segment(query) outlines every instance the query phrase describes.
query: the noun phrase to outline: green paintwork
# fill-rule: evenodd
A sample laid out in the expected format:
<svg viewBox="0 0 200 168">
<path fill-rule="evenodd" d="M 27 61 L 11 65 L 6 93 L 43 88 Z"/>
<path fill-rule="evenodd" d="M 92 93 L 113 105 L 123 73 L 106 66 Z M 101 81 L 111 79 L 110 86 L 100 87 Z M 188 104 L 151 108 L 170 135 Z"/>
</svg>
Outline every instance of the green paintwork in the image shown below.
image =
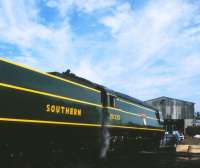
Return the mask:
<svg viewBox="0 0 200 168">
<path fill-rule="evenodd" d="M 107 118 L 108 122 L 107 124 L 110 124 L 122 126 L 134 126 L 152 128 L 162 128 L 158 121 L 159 120 L 146 119 L 147 123 L 145 126 L 141 117 L 123 113 L 117 110 L 113 110 L 105 108 L 101 108 L 106 105 L 102 105 L 102 95 L 103 93 L 92 90 L 70 83 L 57 79 L 53 78 L 37 72 L 0 60 L 0 83 L 8 84 L 16 86 L 39 91 L 57 95 L 74 99 L 90 103 L 96 104 L 102 107 L 75 102 L 59 98 L 51 97 L 47 95 L 43 95 L 26 91 L 21 91 L 17 89 L 13 88 L 9 88 L 4 86 L 0 86 L 0 118 L 14 118 L 18 119 L 41 120 L 49 121 L 68 122 L 81 123 L 96 124 L 101 125 L 103 116 Z M 120 101 L 116 99 L 116 108 L 126 111 L 131 112 L 138 114 L 144 113 L 145 115 L 150 117 L 155 118 L 155 112 L 147 109 L 131 105 Z M 79 116 L 69 115 L 53 112 L 47 112 L 46 108 L 47 104 L 59 106 L 71 107 L 81 109 L 83 115 Z M 109 115 L 111 114 L 121 115 L 120 120 L 110 120 Z M 107 95 L 106 101 L 109 106 L 109 100 Z M 96 89 L 94 85 L 94 89 Z"/>
<path fill-rule="evenodd" d="M 10 64 L 6 62 L 0 61 L 0 82 L 18 86 L 31 89 L 37 90 L 54 94 L 62 96 L 66 96 L 72 98 L 84 101 L 87 101 L 92 103 L 101 104 L 101 97 L 100 93 L 89 90 L 87 88 L 83 88 L 67 82 L 46 76 L 36 72 L 11 64 Z"/>
<path fill-rule="evenodd" d="M 101 108 L 68 101 L 60 99 L 48 97 L 49 96 L 40 95 L 22 91 L 18 91 L 14 89 L 12 89 L 0 87 L 0 95 L 1 99 L 0 104 L 1 110 L 0 117 L 7 118 L 27 119 L 36 120 L 40 120 L 68 122 L 73 122 L 96 123 L 100 124 L 101 114 Z M 78 108 L 82 110 L 82 116 L 76 116 L 63 114 L 59 113 L 59 114 L 56 113 L 46 112 L 46 104 L 53 104 L 61 106 L 66 106 L 71 107 Z"/>
<path fill-rule="evenodd" d="M 133 104 L 129 104 L 123 101 L 128 101 L 124 99 L 120 97 L 120 98 L 115 95 L 115 106 L 116 110 L 114 109 L 108 109 L 108 111 L 109 115 L 111 114 L 120 115 L 120 120 L 110 120 L 110 118 L 108 116 L 108 120 L 109 124 L 119 125 L 124 126 L 132 126 L 145 127 L 150 128 L 148 127 L 155 128 L 162 128 L 164 127 L 160 124 L 159 120 L 156 119 L 156 114 L 155 116 L 156 111 L 142 106 L 143 105 L 134 105 L 134 103 L 132 102 Z M 146 116 L 145 119 L 141 116 L 137 116 L 143 114 Z M 121 99 L 122 101 L 120 101 Z M 109 98 L 108 99 L 109 101 Z"/>
</svg>

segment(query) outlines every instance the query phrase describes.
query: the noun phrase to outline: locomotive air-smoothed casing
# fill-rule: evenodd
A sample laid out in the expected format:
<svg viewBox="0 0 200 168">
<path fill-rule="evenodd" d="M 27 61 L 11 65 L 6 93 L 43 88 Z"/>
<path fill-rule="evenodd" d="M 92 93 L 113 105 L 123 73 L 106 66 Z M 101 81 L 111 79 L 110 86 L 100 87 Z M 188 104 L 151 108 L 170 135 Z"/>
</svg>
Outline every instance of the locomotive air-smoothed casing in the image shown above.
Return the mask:
<svg viewBox="0 0 200 168">
<path fill-rule="evenodd" d="M 83 131 L 93 130 L 92 135 L 95 131 L 97 137 L 102 128 L 108 128 L 112 136 L 123 136 L 129 134 L 134 136 L 145 135 L 149 136 L 154 135 L 159 139 L 162 135 L 164 131 L 161 123 L 159 119 L 156 115 L 157 111 L 140 101 L 120 93 L 109 90 L 102 86 L 74 76 L 70 75 L 65 78 L 47 73 L 44 73 L 34 69 L 8 61 L 0 57 L 0 124 L 10 124 L 14 123 L 19 125 L 22 124 L 41 125 L 48 126 L 64 126 L 71 129 L 78 128 L 79 132 L 73 133 L 82 136 L 88 135 Z"/>
<path fill-rule="evenodd" d="M 42 73 L 13 64 L 0 60 L 0 95 L 1 99 L 0 104 L 1 108 L 0 119 L 1 121 L 20 122 L 26 122 L 44 124 L 72 125 L 76 126 L 97 126 L 97 127 L 101 125 L 101 92 L 93 88 L 85 86 L 75 82 L 62 79 L 46 73 Z"/>
</svg>

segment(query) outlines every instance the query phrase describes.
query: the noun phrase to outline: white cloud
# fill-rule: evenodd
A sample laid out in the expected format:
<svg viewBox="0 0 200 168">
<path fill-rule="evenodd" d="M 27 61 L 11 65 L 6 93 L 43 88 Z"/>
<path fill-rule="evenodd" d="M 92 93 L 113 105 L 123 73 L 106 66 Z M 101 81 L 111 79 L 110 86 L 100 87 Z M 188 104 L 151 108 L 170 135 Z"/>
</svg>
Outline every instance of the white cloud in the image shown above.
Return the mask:
<svg viewBox="0 0 200 168">
<path fill-rule="evenodd" d="M 51 8 L 56 8 L 60 14 L 63 18 L 59 21 L 59 26 L 53 27 L 40 23 L 41 18 L 39 12 L 40 8 L 39 8 L 34 0 L 28 1 L 22 0 L 16 1 L 8 0 L 6 1 L 0 1 L 0 31 L 1 41 L 11 44 L 13 44 L 20 48 L 22 54 L 17 57 L 13 58 L 13 60 L 22 62 L 23 63 L 31 64 L 31 65 L 47 71 L 54 69 L 60 71 L 64 71 L 67 67 L 76 69 L 76 64 L 78 64 L 80 57 L 76 58 L 77 54 L 77 50 L 73 48 L 82 40 L 78 36 L 74 36 L 71 30 L 70 24 L 68 22 L 69 17 L 68 14 L 69 9 L 73 6 L 76 6 L 79 10 L 83 10 L 85 12 L 90 12 L 111 6 L 114 2 L 114 0 L 102 1 L 104 0 L 96 1 L 89 1 L 85 5 L 86 1 L 60 0 L 47 0 L 46 5 Z M 87 44 L 87 39 L 83 39 L 83 44 Z"/>
<path fill-rule="evenodd" d="M 189 76 L 193 76 L 200 75 L 200 54 L 196 53 L 197 54 L 188 56 L 184 59 L 183 60 L 181 63 L 182 70 L 184 75 Z"/>
<path fill-rule="evenodd" d="M 113 89 L 121 91 L 144 100 L 160 96 L 168 96 L 185 99 L 191 101 L 197 101 L 197 98 L 194 98 L 194 94 L 199 91 L 199 85 L 195 82 L 193 78 L 198 78 L 200 70 L 199 61 L 200 61 L 199 48 L 193 46 L 199 44 L 199 39 L 197 36 L 193 37 L 191 35 L 191 28 L 185 28 L 198 20 L 197 10 L 196 6 L 185 1 L 178 0 L 174 1 L 158 1 L 154 3 L 156 1 L 150 1 L 147 6 L 136 11 L 132 9 L 129 3 L 122 4 L 114 9 L 113 13 L 100 19 L 99 22 L 109 28 L 113 39 L 108 43 L 108 47 L 104 47 L 105 50 L 112 48 L 113 52 L 107 60 L 99 58 L 99 63 L 94 65 L 92 61 L 83 62 L 84 66 L 80 66 L 76 73 L 77 73 L 85 77 L 108 86 Z M 87 72 L 83 70 L 87 68 Z"/>
<path fill-rule="evenodd" d="M 121 58 L 121 62 L 123 62 L 127 71 L 128 75 L 124 75 L 128 78 L 129 83 L 126 79 L 120 87 L 121 88 L 132 95 L 143 99 L 147 99 L 152 97 L 161 96 L 167 94 L 174 97 L 191 98 L 193 93 L 199 89 L 198 84 L 192 84 L 193 88 L 189 87 L 190 81 L 195 76 L 199 76 L 200 69 L 199 62 L 200 61 L 199 48 L 194 49 L 194 44 L 199 42 L 199 37 L 191 37 L 191 29 L 186 27 L 193 23 L 198 22 L 197 7 L 189 2 L 180 0 L 174 1 L 151 1 L 143 8 L 139 10 L 135 10 L 131 8 L 130 4 L 126 3 L 116 8 L 113 14 L 105 17 L 100 20 L 101 23 L 110 28 L 112 35 L 116 42 L 111 45 L 116 48 L 116 57 Z M 188 52 L 192 49 L 196 53 L 188 55 Z M 192 33 L 198 33 L 197 29 L 192 28 Z M 115 76 L 119 79 L 123 81 L 123 76 Z M 180 90 L 185 88 L 189 89 L 181 92 Z"/>
<path fill-rule="evenodd" d="M 114 6 L 116 4 L 116 0 L 47 0 L 47 6 L 53 8 L 58 8 L 60 13 L 63 17 L 67 15 L 68 10 L 73 6 L 77 8 L 79 10 L 88 13 L 90 13 L 97 10 L 104 9 Z"/>
<path fill-rule="evenodd" d="M 63 71 L 69 68 L 79 75 L 91 80 L 105 85 L 115 90 L 121 91 L 144 100 L 146 99 L 165 95 L 180 98 L 187 98 L 191 101 L 198 100 L 199 86 L 196 80 L 200 75 L 200 50 L 199 46 L 200 40 L 198 22 L 199 24 L 198 6 L 187 1 L 181 0 L 176 0 L 172 1 L 166 0 L 149 1 L 144 7 L 137 9 L 132 8 L 129 2 L 120 2 L 113 0 L 46 0 L 46 5 L 50 8 L 55 8 L 59 12 L 61 19 L 58 26 L 53 27 L 40 23 L 39 7 L 32 1 L 21 0 L 17 1 L 6 0 L 0 2 L 0 41 L 2 41 L 17 45 L 22 52 L 20 56 L 12 59 L 20 62 L 37 67 L 46 71 L 54 70 Z M 113 37 L 101 41 L 97 39 L 95 32 L 90 32 L 90 35 L 82 37 L 75 35 L 69 22 L 69 10 L 75 8 L 89 15 L 93 15 L 98 10 L 108 9 L 112 8 L 111 13 L 107 13 L 100 17 L 98 21 L 106 27 L 101 31 L 104 36 Z M 195 99 L 193 95 L 196 95 Z"/>
<path fill-rule="evenodd" d="M 62 17 L 66 17 L 68 13 L 68 11 L 72 5 L 73 5 L 75 1 L 73 0 L 46 0 L 46 5 L 49 7 L 53 8 L 57 8 L 58 10 L 58 11 Z"/>
<path fill-rule="evenodd" d="M 160 57 L 157 53 L 168 48 L 177 38 L 179 29 L 183 26 L 180 22 L 184 20 L 184 21 L 188 21 L 187 19 L 193 11 L 193 7 L 189 5 L 185 4 L 180 1 L 157 1 L 157 3 L 152 1 L 141 11 L 134 11 L 128 3 L 124 4 L 117 8 L 113 16 L 109 16 L 102 19 L 101 22 L 110 28 L 114 38 L 117 40 L 117 47 L 123 55 L 130 55 L 131 59 L 135 60 L 131 66 L 137 69 L 144 65 L 151 63 L 152 57 Z"/>
<path fill-rule="evenodd" d="M 110 7 L 111 7 L 116 4 L 116 0 L 75 0 L 75 4 L 78 8 L 78 9 L 89 13 L 99 9 L 104 9 Z"/>
<path fill-rule="evenodd" d="M 21 55 L 16 58 L 12 59 L 17 60 L 23 63 L 32 63 L 34 62 L 33 66 L 39 67 L 44 70 L 50 70 L 49 66 L 46 65 L 51 65 L 56 70 L 65 70 L 65 65 L 71 58 L 70 56 L 72 48 L 71 41 L 71 35 L 70 28 L 67 22 L 63 22 L 60 27 L 56 28 L 49 27 L 42 24 L 39 21 L 40 18 L 38 12 L 33 12 L 38 10 L 37 6 L 31 1 L 27 2 L 22 0 L 16 1 L 12 1 L 6 0 L 8 1 L 1 1 L 0 4 L 1 8 L 0 15 L 0 33 L 1 39 L 5 42 L 15 45 L 19 47 L 21 51 Z"/>
</svg>

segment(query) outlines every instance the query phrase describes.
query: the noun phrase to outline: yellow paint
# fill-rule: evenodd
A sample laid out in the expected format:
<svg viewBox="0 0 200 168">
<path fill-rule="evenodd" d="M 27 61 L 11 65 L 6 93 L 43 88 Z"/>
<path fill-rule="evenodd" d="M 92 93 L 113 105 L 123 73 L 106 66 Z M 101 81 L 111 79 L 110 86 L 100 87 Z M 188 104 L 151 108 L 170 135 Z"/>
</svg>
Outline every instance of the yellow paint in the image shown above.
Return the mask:
<svg viewBox="0 0 200 168">
<path fill-rule="evenodd" d="M 162 129 L 150 128 L 138 127 L 126 126 L 112 125 L 106 125 L 107 127 L 116 128 L 132 129 L 137 130 L 141 130 L 154 131 L 158 131 L 163 132 L 166 130 Z"/>
<path fill-rule="evenodd" d="M 120 112 L 128 114 L 133 116 L 142 117 L 142 115 L 140 114 L 138 114 L 131 112 L 126 111 L 121 109 L 110 107 L 106 107 L 107 109 L 116 110 Z M 148 116 L 145 117 L 153 120 L 157 120 L 157 118 L 153 118 Z"/>
<path fill-rule="evenodd" d="M 81 108 L 80 110 L 79 108 L 77 112 L 78 116 L 81 116 L 82 114 Z"/>
<path fill-rule="evenodd" d="M 94 127 L 100 127 L 103 125 L 99 124 L 95 124 L 83 123 L 65 122 L 52 121 L 40 120 L 36 120 L 24 119 L 8 118 L 0 118 L 0 121 L 14 122 L 29 123 L 43 124 L 47 124 L 64 125 L 70 125 L 77 126 Z M 154 131 L 159 131 L 163 132 L 165 130 L 161 129 L 151 128 L 138 127 L 124 126 L 115 125 L 111 125 L 107 124 L 109 125 L 105 125 L 106 127 L 115 128 L 131 129 L 135 130 L 139 130 Z"/>
<path fill-rule="evenodd" d="M 1 86 L 14 89 L 24 91 L 33 93 L 43 95 L 52 97 L 66 100 L 76 102 L 90 105 L 98 107 L 102 107 L 102 105 L 92 103 L 79 100 L 70 98 L 57 95 L 51 94 L 52 93 L 43 92 L 35 90 L 25 88 L 21 87 L 8 84 L 2 83 L 0 83 L 0 87 Z M 116 108 L 110 107 L 106 107 L 106 108 L 119 111 L 127 114 L 135 116 L 140 117 L 141 115 L 134 113 L 126 111 Z M 52 111 L 50 112 L 53 112 L 57 109 L 53 109 L 56 107 L 53 107 L 55 106 L 51 107 L 51 109 L 49 109 L 50 107 L 46 107 L 49 108 L 47 109 Z M 66 107 L 66 112 L 64 113 L 69 114 L 70 114 L 69 108 L 68 110 Z M 157 120 L 156 118 L 148 117 L 149 116 L 145 117 L 153 120 Z M 81 117 L 81 111 L 77 111 L 79 117 L 80 115 Z"/>
<path fill-rule="evenodd" d="M 63 125 L 68 125 L 79 126 L 94 127 L 101 127 L 101 124 L 96 124 L 82 123 L 66 122 L 51 121 L 43 120 L 36 120 L 24 119 L 8 118 L 0 118 L 0 121 L 16 122 L 27 123 L 31 123 L 44 124 L 48 124 Z"/>
<path fill-rule="evenodd" d="M 116 99 L 118 100 L 125 103 L 135 106 L 148 110 L 155 113 L 155 110 L 153 110 L 149 108 L 147 108 L 143 106 L 141 106 L 132 102 L 120 99 L 121 98 Z"/>
<path fill-rule="evenodd" d="M 116 96 L 116 95 L 111 94 L 109 93 L 105 93 L 109 96 L 113 96 L 117 98 L 115 99 L 117 100 L 131 105 L 145 109 L 155 113 L 155 111 L 151 109 L 137 104 L 126 100 L 122 100 L 121 98 L 117 97 Z"/>
<path fill-rule="evenodd" d="M 119 115 L 110 113 L 110 120 L 118 120 L 118 122 L 121 118 L 121 116 Z"/>
<path fill-rule="evenodd" d="M 66 79 L 50 74 L 43 72 L 40 71 L 36 69 L 34 69 L 24 65 L 10 61 L 4 58 L 1 58 L 0 56 L 0 61 L 2 61 L 10 64 L 15 65 L 22 68 L 35 72 L 39 73 L 46 76 L 56 79 L 69 83 L 73 84 L 80 87 L 84 88 L 100 93 L 100 91 L 96 89 L 89 87 L 79 83 Z"/>
<path fill-rule="evenodd" d="M 81 114 L 82 116 L 81 109 L 79 109 L 72 107 L 63 106 L 51 104 L 47 104 L 46 106 L 46 110 L 44 111 L 51 113 L 61 114 L 66 115 L 79 116 L 80 118 Z"/>
<path fill-rule="evenodd" d="M 110 93 L 106 93 L 107 96 L 112 96 L 116 97 L 116 95 Z"/>
<path fill-rule="evenodd" d="M 56 98 L 61 99 L 62 99 L 75 102 L 85 104 L 94 106 L 98 107 L 102 107 L 102 105 L 88 102 L 75 99 L 67 97 L 61 96 L 46 92 L 35 90 L 21 87 L 8 84 L 2 83 L 0 83 L 0 86 L 9 88 L 18 90 L 32 93 L 39 94 L 39 95 L 43 95 Z M 53 108 L 54 111 L 54 107 L 50 107 Z"/>
</svg>

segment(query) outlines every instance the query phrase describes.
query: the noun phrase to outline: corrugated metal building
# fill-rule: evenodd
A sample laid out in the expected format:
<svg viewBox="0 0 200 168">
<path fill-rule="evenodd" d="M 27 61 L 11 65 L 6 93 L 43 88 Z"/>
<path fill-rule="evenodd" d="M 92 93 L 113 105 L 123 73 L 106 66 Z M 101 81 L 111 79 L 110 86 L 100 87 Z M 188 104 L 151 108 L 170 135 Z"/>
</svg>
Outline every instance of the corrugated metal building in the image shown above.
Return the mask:
<svg viewBox="0 0 200 168">
<path fill-rule="evenodd" d="M 166 97 L 161 97 L 153 99 L 146 101 L 146 103 L 147 103 L 158 109 L 161 113 L 162 112 L 163 117 L 166 128 L 166 130 L 175 130 L 177 129 L 183 131 L 189 126 L 192 126 L 194 114 L 194 104 L 195 103 L 182 100 Z"/>
</svg>

